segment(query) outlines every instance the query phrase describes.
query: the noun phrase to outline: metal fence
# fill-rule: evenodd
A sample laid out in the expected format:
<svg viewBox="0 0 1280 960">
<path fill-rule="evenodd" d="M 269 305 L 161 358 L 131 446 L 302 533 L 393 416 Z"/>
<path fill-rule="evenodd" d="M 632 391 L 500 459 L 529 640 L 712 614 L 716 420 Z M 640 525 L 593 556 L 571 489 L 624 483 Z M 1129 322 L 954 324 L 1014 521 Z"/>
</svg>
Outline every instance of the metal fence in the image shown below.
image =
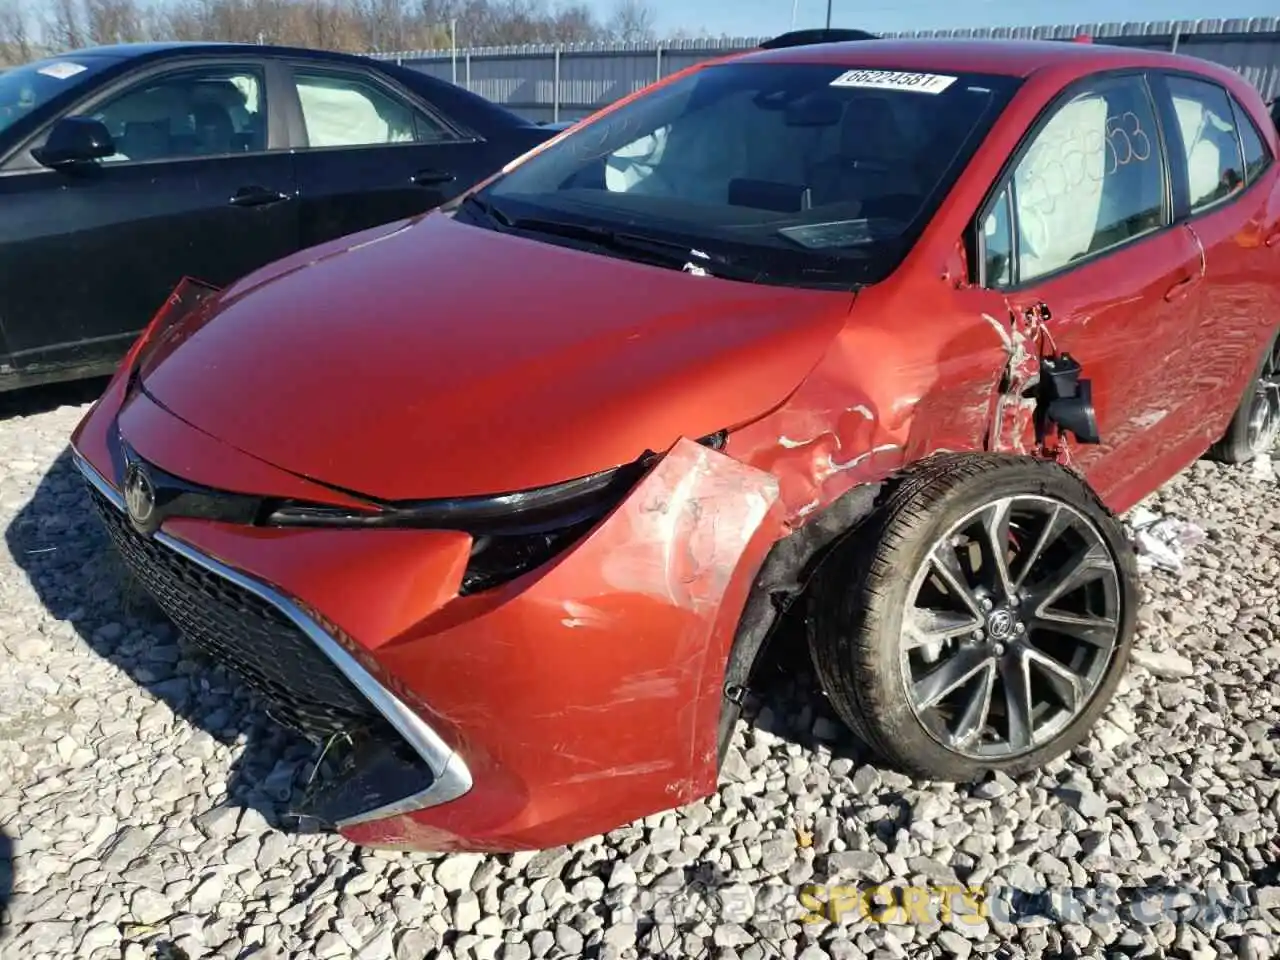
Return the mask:
<svg viewBox="0 0 1280 960">
<path fill-rule="evenodd" d="M 708 59 L 757 46 L 765 38 L 736 38 L 717 40 L 685 40 L 659 45 L 599 44 L 463 49 L 455 51 L 412 51 L 376 55 L 460 84 L 535 121 L 578 119 L 677 70 Z M 1269 98 L 1280 95 L 1280 17 L 1250 19 L 1071 24 L 1030 28 L 997 28 L 918 31 L 887 35 L 902 37 L 973 37 L 1068 40 L 1083 34 L 1097 41 L 1140 48 L 1172 50 L 1221 63 L 1242 73 Z"/>
</svg>

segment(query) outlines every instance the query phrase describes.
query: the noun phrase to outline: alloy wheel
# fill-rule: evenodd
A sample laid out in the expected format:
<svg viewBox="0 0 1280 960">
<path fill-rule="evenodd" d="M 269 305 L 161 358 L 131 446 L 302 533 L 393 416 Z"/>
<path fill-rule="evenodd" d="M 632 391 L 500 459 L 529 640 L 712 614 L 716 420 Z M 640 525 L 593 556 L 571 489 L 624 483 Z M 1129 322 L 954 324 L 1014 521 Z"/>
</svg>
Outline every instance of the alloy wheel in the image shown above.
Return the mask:
<svg viewBox="0 0 1280 960">
<path fill-rule="evenodd" d="M 1026 754 L 1060 734 L 1086 707 L 1107 674 L 1121 636 L 1120 572 L 1104 536 L 1090 519 L 1061 501 L 1039 495 L 1001 497 L 968 514 L 934 542 L 911 583 L 900 636 L 901 665 L 908 701 L 917 719 L 935 740 L 958 755 L 985 760 L 1003 760 Z"/>
<path fill-rule="evenodd" d="M 1273 448 L 1280 433 L 1280 340 L 1271 349 L 1265 361 L 1260 375 L 1256 383 L 1248 420 L 1248 442 L 1250 451 L 1255 455 L 1268 452 Z"/>
</svg>

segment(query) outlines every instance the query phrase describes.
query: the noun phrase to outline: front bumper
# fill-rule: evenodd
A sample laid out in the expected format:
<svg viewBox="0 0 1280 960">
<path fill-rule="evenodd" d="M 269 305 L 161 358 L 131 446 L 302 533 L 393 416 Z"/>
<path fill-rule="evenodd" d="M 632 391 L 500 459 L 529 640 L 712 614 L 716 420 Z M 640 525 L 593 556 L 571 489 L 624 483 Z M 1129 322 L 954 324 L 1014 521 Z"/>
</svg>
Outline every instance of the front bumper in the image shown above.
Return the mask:
<svg viewBox="0 0 1280 960">
<path fill-rule="evenodd" d="M 73 461 L 92 489 L 91 496 L 109 536 L 128 567 L 190 640 L 243 677 L 266 699 L 275 718 L 300 733 L 340 735 L 347 726 L 368 716 L 369 707 L 405 741 L 427 767 L 431 780 L 423 789 L 390 803 L 375 806 L 336 822 L 340 829 L 410 811 L 426 809 L 461 797 L 472 788 L 471 774 L 462 758 L 418 715 L 385 688 L 306 611 L 274 588 L 226 565 L 161 530 L 145 538 L 130 527 L 121 494 L 82 456 L 77 453 Z"/>
<path fill-rule="evenodd" d="M 463 533 L 429 530 L 270 528 L 175 516 L 148 537 L 124 520 L 119 458 L 111 451 L 122 437 L 139 456 L 194 483 L 252 490 L 259 482 L 280 490 L 299 482 L 179 422 L 139 394 L 126 403 L 124 387 L 114 384 L 73 435 L 76 459 L 121 554 L 184 633 L 260 691 L 279 720 L 315 732 L 366 722 L 409 747 L 430 775 L 393 800 L 382 782 L 378 803 L 348 814 L 335 824 L 348 839 L 372 846 L 501 852 L 569 843 L 706 795 L 717 786 L 716 742 L 726 659 L 754 576 L 781 529 L 774 478 L 690 440 L 675 443 L 625 499 L 582 540 L 539 569 L 480 594 L 458 596 L 471 539 Z"/>
</svg>

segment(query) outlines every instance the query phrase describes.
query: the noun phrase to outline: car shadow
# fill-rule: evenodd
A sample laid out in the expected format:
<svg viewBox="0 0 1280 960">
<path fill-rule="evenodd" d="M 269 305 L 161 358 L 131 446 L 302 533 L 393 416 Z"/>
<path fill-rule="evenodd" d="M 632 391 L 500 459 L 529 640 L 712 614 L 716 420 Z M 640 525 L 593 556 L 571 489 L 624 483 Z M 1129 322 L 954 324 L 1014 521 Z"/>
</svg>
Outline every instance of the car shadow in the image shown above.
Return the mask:
<svg viewBox="0 0 1280 960">
<path fill-rule="evenodd" d="M 749 728 L 761 730 L 810 750 L 826 747 L 832 758 L 844 757 L 856 763 L 870 761 L 871 750 L 838 718 L 821 688 L 810 659 L 804 614 L 805 601 L 801 597 L 780 619 L 761 651 L 749 682 L 750 692 L 742 717 Z"/>
<path fill-rule="evenodd" d="M 103 393 L 109 381 L 110 377 L 96 377 L 82 380 L 64 382 L 0 392 L 0 420 L 29 416 L 46 413 L 66 405 L 82 405 L 93 402 Z"/>
<path fill-rule="evenodd" d="M 4 943 L 11 924 L 9 905 L 15 885 L 16 856 L 13 842 L 4 828 L 0 825 L 0 946 Z"/>
<path fill-rule="evenodd" d="M 216 806 L 233 810 L 238 823 L 246 810 L 257 811 L 271 827 L 296 832 L 315 828 L 288 815 L 288 802 L 310 774 L 317 751 L 312 744 L 271 720 L 245 683 L 189 646 L 124 566 L 107 537 L 67 447 L 41 479 L 34 494 L 4 531 L 6 544 L 17 566 L 24 572 L 46 610 L 57 619 L 71 624 L 82 643 L 183 719 L 218 743 L 240 748 L 230 770 L 225 795 Z M 213 744 L 192 744 L 193 756 L 208 757 Z"/>
</svg>

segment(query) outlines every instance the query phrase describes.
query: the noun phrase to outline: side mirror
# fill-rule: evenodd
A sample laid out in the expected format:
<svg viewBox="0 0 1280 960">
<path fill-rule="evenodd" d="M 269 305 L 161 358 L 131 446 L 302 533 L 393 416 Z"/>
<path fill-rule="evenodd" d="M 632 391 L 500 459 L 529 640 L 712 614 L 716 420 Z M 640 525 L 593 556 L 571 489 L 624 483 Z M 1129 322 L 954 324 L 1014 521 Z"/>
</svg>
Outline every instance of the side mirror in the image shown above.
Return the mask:
<svg viewBox="0 0 1280 960">
<path fill-rule="evenodd" d="M 43 146 L 32 150 L 32 156 L 43 166 L 55 169 L 78 163 L 94 161 L 115 154 L 116 146 L 110 133 L 102 122 L 88 117 L 64 117 L 54 124 Z"/>
</svg>

